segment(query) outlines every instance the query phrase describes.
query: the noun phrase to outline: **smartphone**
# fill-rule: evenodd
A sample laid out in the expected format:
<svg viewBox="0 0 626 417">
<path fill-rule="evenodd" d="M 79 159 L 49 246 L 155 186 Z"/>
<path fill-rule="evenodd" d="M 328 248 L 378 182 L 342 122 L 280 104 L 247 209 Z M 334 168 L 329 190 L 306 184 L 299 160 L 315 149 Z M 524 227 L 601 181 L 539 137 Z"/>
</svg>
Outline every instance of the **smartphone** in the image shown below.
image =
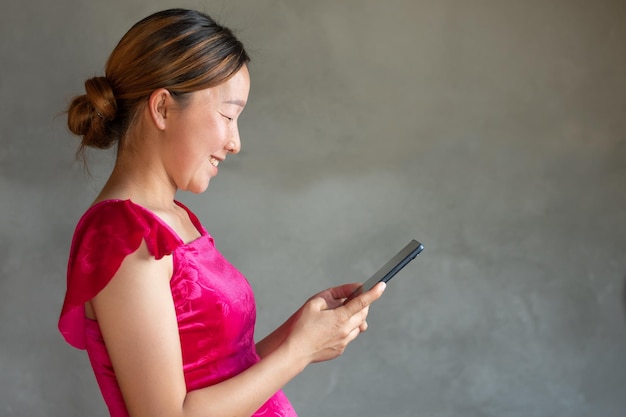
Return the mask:
<svg viewBox="0 0 626 417">
<path fill-rule="evenodd" d="M 381 268 L 362 285 L 358 288 L 342 303 L 345 304 L 359 295 L 370 290 L 379 282 L 388 282 L 394 276 L 412 260 L 421 253 L 424 247 L 421 243 L 413 239 Z"/>
</svg>

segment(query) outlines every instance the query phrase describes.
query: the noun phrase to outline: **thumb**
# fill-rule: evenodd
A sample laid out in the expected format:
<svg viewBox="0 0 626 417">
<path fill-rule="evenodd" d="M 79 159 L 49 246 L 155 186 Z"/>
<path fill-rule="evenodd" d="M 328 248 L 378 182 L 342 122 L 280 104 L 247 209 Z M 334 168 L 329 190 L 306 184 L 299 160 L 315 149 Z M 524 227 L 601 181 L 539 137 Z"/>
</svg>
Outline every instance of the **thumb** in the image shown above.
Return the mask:
<svg viewBox="0 0 626 417">
<path fill-rule="evenodd" d="M 316 296 L 312 298 L 311 298 L 308 303 L 313 310 L 317 311 L 321 311 L 329 309 L 330 307 L 327 301 L 324 297 L 320 296 Z"/>
</svg>

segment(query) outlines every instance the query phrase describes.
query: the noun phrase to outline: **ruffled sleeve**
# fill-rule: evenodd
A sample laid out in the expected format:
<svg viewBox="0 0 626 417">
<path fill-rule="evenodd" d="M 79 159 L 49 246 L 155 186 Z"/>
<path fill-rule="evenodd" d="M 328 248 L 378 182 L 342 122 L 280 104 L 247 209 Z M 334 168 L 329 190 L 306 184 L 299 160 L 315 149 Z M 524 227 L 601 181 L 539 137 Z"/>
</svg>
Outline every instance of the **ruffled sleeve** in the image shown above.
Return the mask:
<svg viewBox="0 0 626 417">
<path fill-rule="evenodd" d="M 71 247 L 67 273 L 67 290 L 58 325 L 60 331 L 68 343 L 79 349 L 85 349 L 85 325 L 84 304 L 98 294 L 108 283 L 116 273 L 125 257 L 137 250 L 143 240 L 145 240 L 149 251 L 157 259 L 170 254 L 182 243 L 176 234 L 150 212 L 128 200 L 108 200 L 94 205 L 83 215 L 76 228 Z"/>
</svg>

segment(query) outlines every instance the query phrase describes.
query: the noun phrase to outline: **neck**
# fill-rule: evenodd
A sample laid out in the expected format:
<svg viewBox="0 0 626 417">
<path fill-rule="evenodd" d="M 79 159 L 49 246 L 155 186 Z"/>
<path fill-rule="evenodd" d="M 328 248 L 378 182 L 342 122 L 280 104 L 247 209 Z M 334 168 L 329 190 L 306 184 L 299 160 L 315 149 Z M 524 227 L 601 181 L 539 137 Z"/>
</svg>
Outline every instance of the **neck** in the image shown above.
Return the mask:
<svg viewBox="0 0 626 417">
<path fill-rule="evenodd" d="M 134 202 L 148 208 L 157 209 L 166 209 L 172 207 L 177 189 L 168 176 L 165 169 L 156 155 L 154 150 L 147 146 L 143 146 L 137 149 L 120 149 L 113 171 L 96 200 L 97 201 L 109 199 L 130 199 Z"/>
</svg>

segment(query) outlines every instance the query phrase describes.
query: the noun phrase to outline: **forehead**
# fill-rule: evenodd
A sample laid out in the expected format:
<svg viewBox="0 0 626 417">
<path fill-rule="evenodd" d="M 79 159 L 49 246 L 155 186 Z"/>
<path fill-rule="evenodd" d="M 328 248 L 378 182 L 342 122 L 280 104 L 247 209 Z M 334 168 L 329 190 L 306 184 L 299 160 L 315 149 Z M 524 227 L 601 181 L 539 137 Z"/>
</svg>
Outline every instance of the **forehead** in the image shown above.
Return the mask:
<svg viewBox="0 0 626 417">
<path fill-rule="evenodd" d="M 232 104 L 244 107 L 247 101 L 250 85 L 250 80 L 247 68 L 244 66 L 234 75 L 226 81 L 216 86 L 196 91 L 191 93 L 192 101 L 200 105 L 211 103 L 215 105 L 222 104 Z"/>
<path fill-rule="evenodd" d="M 250 85 L 250 79 L 247 67 L 244 65 L 241 69 L 225 82 L 214 87 L 215 91 L 220 98 L 226 101 L 235 102 L 231 104 L 245 105 L 249 93 Z"/>
</svg>

